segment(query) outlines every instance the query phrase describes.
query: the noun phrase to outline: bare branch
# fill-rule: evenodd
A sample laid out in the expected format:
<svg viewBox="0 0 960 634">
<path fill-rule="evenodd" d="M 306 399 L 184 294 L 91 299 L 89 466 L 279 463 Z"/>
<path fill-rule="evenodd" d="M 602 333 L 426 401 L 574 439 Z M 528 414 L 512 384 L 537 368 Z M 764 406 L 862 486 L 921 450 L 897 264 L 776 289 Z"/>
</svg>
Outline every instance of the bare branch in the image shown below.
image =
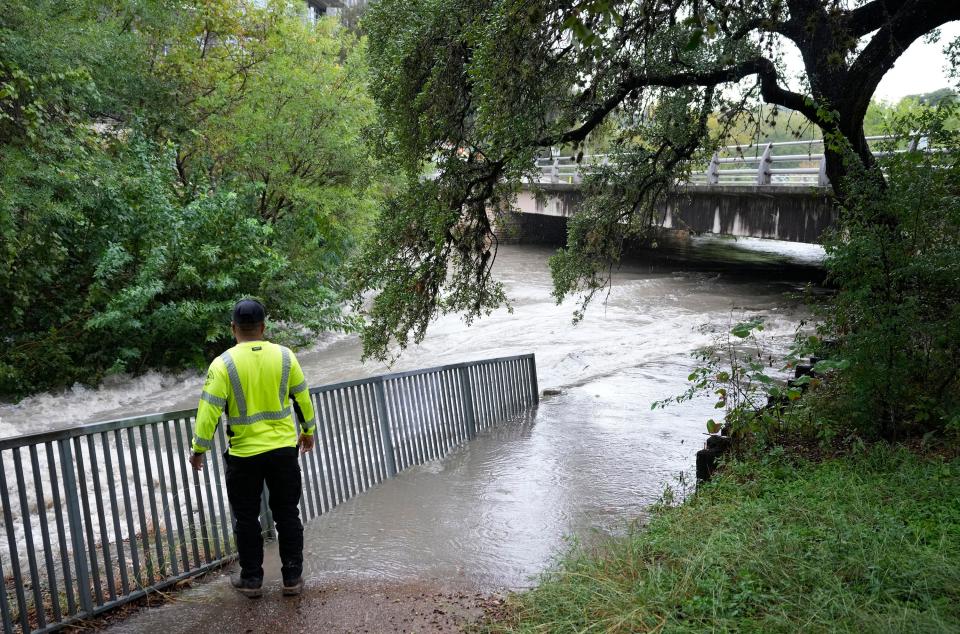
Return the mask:
<svg viewBox="0 0 960 634">
<path fill-rule="evenodd" d="M 765 58 L 760 58 L 755 61 L 758 67 L 756 71 L 760 79 L 761 95 L 768 103 L 779 105 L 799 112 L 815 123 L 819 124 L 823 123 L 815 103 L 810 97 L 784 89 L 779 83 L 779 75 L 773 62 Z"/>
</svg>

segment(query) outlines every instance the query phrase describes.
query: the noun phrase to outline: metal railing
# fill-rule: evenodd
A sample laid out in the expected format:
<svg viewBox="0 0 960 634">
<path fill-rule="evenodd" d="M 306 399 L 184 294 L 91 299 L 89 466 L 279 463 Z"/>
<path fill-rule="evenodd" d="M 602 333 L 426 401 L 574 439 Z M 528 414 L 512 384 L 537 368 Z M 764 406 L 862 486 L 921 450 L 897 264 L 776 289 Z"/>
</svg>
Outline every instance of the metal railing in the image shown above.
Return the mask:
<svg viewBox="0 0 960 634">
<path fill-rule="evenodd" d="M 804 185 L 827 186 L 826 165 L 822 147 L 822 138 L 817 140 L 780 142 L 763 144 L 725 146 L 713 155 L 706 171 L 691 173 L 690 184 L 725 185 Z M 795 148 L 807 150 L 797 153 Z"/>
<path fill-rule="evenodd" d="M 51 432 L 0 439 L 0 502 L 3 516 L 0 531 L 0 620 L 5 632 L 48 632 L 96 615 L 234 560 L 236 551 L 221 462 L 228 443 L 221 424 L 203 472 L 194 472 L 187 462 L 196 409 L 84 425 Z M 315 450 L 300 457 L 303 485 L 300 511 L 305 521 L 313 518 L 409 467 L 439 458 L 493 424 L 519 415 L 538 402 L 535 357 L 531 354 L 390 374 L 310 389 L 319 420 Z M 274 531 L 265 498 L 261 514 L 265 535 Z"/>
<path fill-rule="evenodd" d="M 589 173 L 596 165 L 607 166 L 613 156 L 605 154 L 583 155 L 579 163 L 574 156 L 553 153 L 551 157 L 544 157 L 536 159 L 535 163 L 539 174 L 538 182 L 542 184 L 579 184 L 582 180 L 585 173 Z"/>
<path fill-rule="evenodd" d="M 693 172 L 686 184 L 724 186 L 829 186 L 822 138 L 810 140 L 759 143 L 725 146 L 713 155 L 705 169 Z M 580 184 L 584 176 L 598 165 L 607 166 L 614 157 L 604 154 L 582 156 L 580 162 L 570 156 L 555 155 L 535 160 L 538 174 L 536 181 L 540 184 Z M 900 139 L 901 149 L 876 150 L 872 153 L 878 158 L 899 152 L 928 149 L 925 137 L 915 137 L 910 139 Z M 867 138 L 867 142 L 891 145 L 898 141 L 894 136 L 872 136 Z"/>
</svg>

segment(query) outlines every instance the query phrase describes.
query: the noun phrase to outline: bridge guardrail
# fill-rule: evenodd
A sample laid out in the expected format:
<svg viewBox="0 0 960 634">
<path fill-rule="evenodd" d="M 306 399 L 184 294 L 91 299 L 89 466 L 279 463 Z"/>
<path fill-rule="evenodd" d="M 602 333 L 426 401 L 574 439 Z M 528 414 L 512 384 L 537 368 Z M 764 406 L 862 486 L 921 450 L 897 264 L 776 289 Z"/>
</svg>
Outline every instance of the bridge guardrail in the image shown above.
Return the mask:
<svg viewBox="0 0 960 634">
<path fill-rule="evenodd" d="M 0 502 L 3 516 L 0 531 L 0 620 L 5 632 L 51 632 L 223 565 L 237 556 L 220 460 L 227 446 L 223 425 L 219 425 L 203 472 L 194 472 L 187 462 L 196 410 L 185 410 L 90 424 L 0 440 Z M 437 459 L 491 425 L 517 415 L 538 402 L 535 356 L 528 354 L 384 375 L 310 388 L 319 420 L 315 450 L 299 457 L 304 481 L 300 512 L 306 522 L 409 467 Z M 265 491 L 261 514 L 265 535 L 273 532 Z"/>
<path fill-rule="evenodd" d="M 829 186 L 826 170 L 825 156 L 822 149 L 823 139 L 757 143 L 724 146 L 714 154 L 705 169 L 691 174 L 687 184 L 696 184 L 722 186 Z M 541 184 L 579 184 L 594 165 L 607 165 L 613 156 L 604 154 L 583 156 L 578 163 L 574 157 L 555 154 L 552 157 L 538 158 L 536 164 L 540 174 L 537 182 Z M 880 157 L 903 151 L 928 148 L 925 137 L 916 137 L 898 140 L 907 145 L 906 149 L 874 151 L 874 156 Z M 894 136 L 871 136 L 866 138 L 869 143 L 898 141 Z M 795 148 L 807 148 L 805 153 L 788 152 Z"/>
</svg>

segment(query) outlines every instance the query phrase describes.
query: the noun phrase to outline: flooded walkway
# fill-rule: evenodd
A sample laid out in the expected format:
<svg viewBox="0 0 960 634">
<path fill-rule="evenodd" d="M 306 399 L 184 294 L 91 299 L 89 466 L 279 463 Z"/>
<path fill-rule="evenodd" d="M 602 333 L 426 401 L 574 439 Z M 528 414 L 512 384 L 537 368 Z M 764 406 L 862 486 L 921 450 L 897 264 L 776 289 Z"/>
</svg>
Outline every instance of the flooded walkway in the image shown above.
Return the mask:
<svg viewBox="0 0 960 634">
<path fill-rule="evenodd" d="M 179 595 L 170 604 L 143 612 L 110 630 L 117 632 L 258 632 L 268 624 L 282 624 L 278 631 L 407 632 L 453 631 L 480 616 L 493 595 L 527 586 L 567 547 L 570 536 L 589 541 L 602 534 L 621 532 L 659 498 L 666 485 L 677 486 L 682 473 L 685 478 L 703 438 L 703 424 L 711 403 L 697 402 L 651 413 L 649 403 L 663 386 L 676 383 L 676 375 L 688 373 L 686 362 L 669 364 L 659 361 L 655 367 L 636 367 L 574 387 L 557 396 L 547 397 L 533 415 L 492 429 L 444 459 L 409 470 L 338 507 L 305 526 L 305 595 L 297 599 L 281 597 L 275 544 L 268 548 L 265 598 L 255 602 L 235 594 L 224 574 Z"/>
</svg>

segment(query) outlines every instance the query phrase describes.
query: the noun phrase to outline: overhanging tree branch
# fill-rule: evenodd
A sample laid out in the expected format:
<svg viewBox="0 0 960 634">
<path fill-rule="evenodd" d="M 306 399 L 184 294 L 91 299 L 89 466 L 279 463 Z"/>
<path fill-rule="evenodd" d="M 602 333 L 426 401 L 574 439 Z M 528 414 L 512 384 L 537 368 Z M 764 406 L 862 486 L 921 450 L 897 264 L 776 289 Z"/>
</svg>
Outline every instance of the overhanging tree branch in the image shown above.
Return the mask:
<svg viewBox="0 0 960 634">
<path fill-rule="evenodd" d="M 848 17 L 848 22 L 851 34 L 855 36 L 860 37 L 878 29 L 891 19 L 905 5 L 911 0 L 873 0 L 873 1 L 849 12 Z"/>
<path fill-rule="evenodd" d="M 729 67 L 701 72 L 688 72 L 654 75 L 629 75 L 620 85 L 616 92 L 591 111 L 583 123 L 576 128 L 553 137 L 545 137 L 538 140 L 538 145 L 545 146 L 582 142 L 612 111 L 622 103 L 631 92 L 644 88 L 670 88 L 701 87 L 712 88 L 720 84 L 736 82 L 751 75 L 759 75 L 762 97 L 772 103 L 801 112 L 815 122 L 819 122 L 819 117 L 812 101 L 803 95 L 784 89 L 779 83 L 779 75 L 773 61 L 762 57 L 758 57 Z"/>
</svg>

